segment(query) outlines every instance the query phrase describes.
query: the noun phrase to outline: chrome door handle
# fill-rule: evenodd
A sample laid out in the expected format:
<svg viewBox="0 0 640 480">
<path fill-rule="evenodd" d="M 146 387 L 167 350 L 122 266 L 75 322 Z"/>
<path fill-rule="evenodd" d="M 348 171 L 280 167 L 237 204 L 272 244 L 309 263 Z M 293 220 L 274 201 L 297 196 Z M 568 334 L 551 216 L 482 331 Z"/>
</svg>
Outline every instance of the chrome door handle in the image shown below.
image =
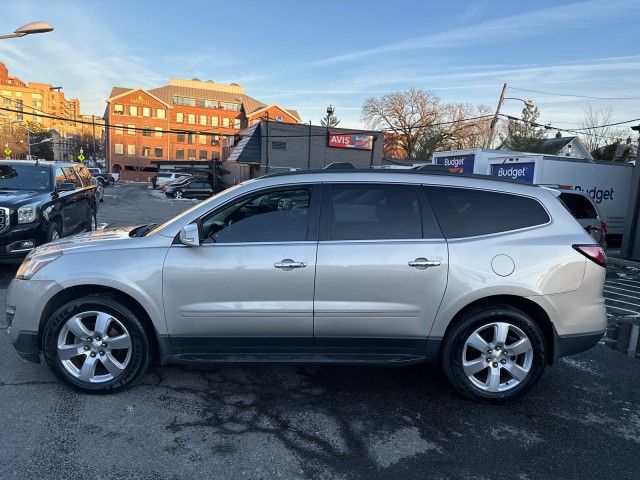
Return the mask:
<svg viewBox="0 0 640 480">
<path fill-rule="evenodd" d="M 411 268 L 412 267 L 422 270 L 425 269 L 429 267 L 433 267 L 440 266 L 442 262 L 438 261 L 431 261 L 423 257 L 419 257 L 421 258 L 418 258 L 413 261 L 409 261 L 408 264 Z"/>
<path fill-rule="evenodd" d="M 291 259 L 283 259 L 282 261 L 274 264 L 274 267 L 280 269 L 287 271 L 291 270 L 295 268 L 302 268 L 306 267 L 306 263 L 304 262 L 297 262 Z"/>
</svg>

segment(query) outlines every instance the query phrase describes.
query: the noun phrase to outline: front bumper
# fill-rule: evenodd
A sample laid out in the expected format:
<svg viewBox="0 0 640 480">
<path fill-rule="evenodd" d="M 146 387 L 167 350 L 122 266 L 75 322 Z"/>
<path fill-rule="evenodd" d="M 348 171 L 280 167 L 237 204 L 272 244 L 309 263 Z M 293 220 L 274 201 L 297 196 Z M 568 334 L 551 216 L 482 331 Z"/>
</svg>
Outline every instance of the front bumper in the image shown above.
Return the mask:
<svg viewBox="0 0 640 480">
<path fill-rule="evenodd" d="M 23 280 L 14 278 L 8 287 L 6 305 L 7 305 L 6 318 L 8 325 L 8 332 L 10 340 L 21 357 L 32 362 L 39 362 L 40 356 L 39 341 L 40 321 L 43 311 L 53 296 L 62 291 L 62 287 L 54 281 L 48 280 Z"/>
<path fill-rule="evenodd" d="M 31 223 L 27 224 L 19 224 L 13 225 L 7 230 L 0 234 L 0 259 L 22 258 L 27 255 L 30 250 L 36 246 L 41 245 L 45 243 L 45 235 L 40 223 Z M 33 247 L 25 247 L 19 243 L 30 240 L 33 241 Z"/>
</svg>

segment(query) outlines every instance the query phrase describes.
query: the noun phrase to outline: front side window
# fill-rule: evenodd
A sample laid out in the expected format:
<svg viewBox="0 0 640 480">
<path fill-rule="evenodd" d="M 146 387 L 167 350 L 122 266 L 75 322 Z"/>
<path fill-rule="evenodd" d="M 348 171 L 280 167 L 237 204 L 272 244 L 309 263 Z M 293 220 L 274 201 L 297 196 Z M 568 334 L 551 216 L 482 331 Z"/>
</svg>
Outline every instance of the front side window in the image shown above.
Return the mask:
<svg viewBox="0 0 640 480">
<path fill-rule="evenodd" d="M 201 226 L 201 234 L 203 243 L 233 243 L 256 242 L 290 242 L 307 240 L 307 233 L 309 225 L 309 211 L 311 192 L 309 188 L 304 187 L 261 193 L 222 209 L 202 221 Z"/>
<path fill-rule="evenodd" d="M 329 240 L 373 240 L 396 239 L 422 239 L 422 223 L 420 202 L 415 188 L 411 185 L 375 184 L 335 184 L 330 186 L 329 229 Z"/>
<path fill-rule="evenodd" d="M 427 195 L 446 238 L 460 238 L 515 230 L 549 223 L 549 218 L 545 210 L 538 201 L 532 198 L 506 193 L 465 188 L 443 187 L 426 187 Z"/>
</svg>

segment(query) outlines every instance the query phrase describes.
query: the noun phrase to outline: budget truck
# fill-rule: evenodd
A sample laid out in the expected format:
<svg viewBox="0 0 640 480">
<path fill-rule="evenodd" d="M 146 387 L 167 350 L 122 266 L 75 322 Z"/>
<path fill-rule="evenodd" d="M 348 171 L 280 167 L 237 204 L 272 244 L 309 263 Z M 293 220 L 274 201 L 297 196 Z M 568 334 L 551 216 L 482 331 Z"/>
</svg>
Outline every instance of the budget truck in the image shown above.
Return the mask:
<svg viewBox="0 0 640 480">
<path fill-rule="evenodd" d="M 474 149 L 468 150 L 438 152 L 434 153 L 432 162 L 446 167 L 455 172 L 492 175 L 501 178 L 519 180 L 536 184 L 578 191 L 590 195 L 598 206 L 607 225 L 607 233 L 612 237 L 620 237 L 624 231 L 626 212 L 629 195 L 633 165 L 629 163 L 602 162 L 578 158 L 498 150 Z"/>
</svg>

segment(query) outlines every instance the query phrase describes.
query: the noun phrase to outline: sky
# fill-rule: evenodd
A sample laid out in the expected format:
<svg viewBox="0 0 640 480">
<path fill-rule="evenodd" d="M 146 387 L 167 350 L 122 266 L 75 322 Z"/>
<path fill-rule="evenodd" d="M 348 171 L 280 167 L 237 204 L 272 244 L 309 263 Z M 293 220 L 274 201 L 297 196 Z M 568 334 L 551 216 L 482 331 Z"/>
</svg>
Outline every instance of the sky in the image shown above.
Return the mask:
<svg viewBox="0 0 640 480">
<path fill-rule="evenodd" d="M 241 83 L 249 95 L 265 103 L 297 109 L 304 120 L 317 124 L 330 103 L 344 127 L 361 128 L 360 112 L 364 99 L 411 88 L 430 90 L 443 100 L 486 105 L 494 110 L 503 82 L 509 85 L 508 96 L 533 100 L 540 110 L 540 121 L 567 128 L 579 126 L 587 106 L 612 108 L 614 120 L 621 121 L 640 117 L 640 0 L 613 0 L 574 2 L 551 1 L 422 1 L 319 1 L 287 0 L 227 2 L 197 0 L 161 1 L 2 0 L 1 33 L 9 33 L 26 22 L 45 19 L 55 26 L 54 32 L 0 41 L 0 58 L 20 79 L 61 85 L 67 96 L 80 98 L 82 113 L 102 115 L 112 86 L 153 88 L 167 83 L 169 76 Z M 503 111 L 518 116 L 523 104 L 517 100 L 506 100 Z M 521 89 L 567 95 L 620 98 L 595 99 L 530 92 Z"/>
</svg>

